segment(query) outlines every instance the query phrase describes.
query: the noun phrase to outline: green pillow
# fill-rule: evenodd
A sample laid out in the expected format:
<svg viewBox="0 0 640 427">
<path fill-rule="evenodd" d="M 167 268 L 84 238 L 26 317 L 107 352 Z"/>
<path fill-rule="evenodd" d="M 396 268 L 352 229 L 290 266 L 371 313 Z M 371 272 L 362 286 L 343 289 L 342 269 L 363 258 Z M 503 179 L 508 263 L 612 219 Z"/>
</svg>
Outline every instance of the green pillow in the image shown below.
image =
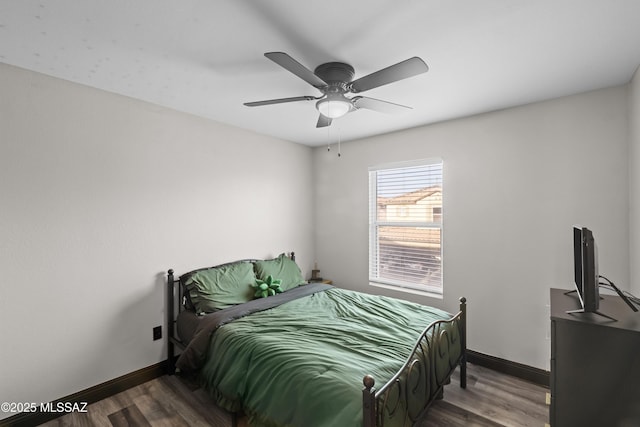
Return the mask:
<svg viewBox="0 0 640 427">
<path fill-rule="evenodd" d="M 251 287 L 256 281 L 252 263 L 248 262 L 240 262 L 219 267 L 215 267 L 198 271 L 189 277 L 185 284 L 185 288 L 197 313 L 206 313 L 219 310 L 252 300 L 254 292 Z"/>
<path fill-rule="evenodd" d="M 269 260 L 259 260 L 254 263 L 256 277 L 261 280 L 266 281 L 269 275 L 282 281 L 280 286 L 283 291 L 294 288 L 304 283 L 301 271 L 297 264 L 283 253 L 275 259 Z"/>
</svg>

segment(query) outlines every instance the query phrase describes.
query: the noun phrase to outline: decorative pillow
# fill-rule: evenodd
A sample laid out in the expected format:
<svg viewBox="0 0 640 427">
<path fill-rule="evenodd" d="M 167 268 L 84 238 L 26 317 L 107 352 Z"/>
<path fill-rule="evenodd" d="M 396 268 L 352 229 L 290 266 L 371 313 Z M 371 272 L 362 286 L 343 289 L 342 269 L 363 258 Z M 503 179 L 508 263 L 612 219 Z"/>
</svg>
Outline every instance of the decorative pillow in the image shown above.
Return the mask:
<svg viewBox="0 0 640 427">
<path fill-rule="evenodd" d="M 297 264 L 283 253 L 275 259 L 269 260 L 259 260 L 254 263 L 256 277 L 261 280 L 265 281 L 269 275 L 282 281 L 280 286 L 283 291 L 296 287 L 304 283 L 301 271 Z"/>
<path fill-rule="evenodd" d="M 248 262 L 241 262 L 197 271 L 186 280 L 185 287 L 189 299 L 193 305 L 196 313 L 204 313 L 216 311 L 249 301 L 253 298 L 253 292 L 251 287 L 256 281 L 252 263 Z"/>
<path fill-rule="evenodd" d="M 256 283 L 251 286 L 255 289 L 254 298 L 264 298 L 282 292 L 281 286 L 281 280 L 277 279 L 273 279 L 273 277 L 269 275 L 264 281 L 260 279 L 256 279 Z"/>
</svg>

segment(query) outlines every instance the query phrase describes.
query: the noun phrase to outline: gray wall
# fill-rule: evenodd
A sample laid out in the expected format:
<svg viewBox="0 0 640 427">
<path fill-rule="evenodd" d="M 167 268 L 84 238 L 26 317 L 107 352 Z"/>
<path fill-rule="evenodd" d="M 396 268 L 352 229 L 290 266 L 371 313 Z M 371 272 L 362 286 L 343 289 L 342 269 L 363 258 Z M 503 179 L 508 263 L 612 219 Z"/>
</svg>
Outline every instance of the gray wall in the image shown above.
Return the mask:
<svg viewBox="0 0 640 427">
<path fill-rule="evenodd" d="M 179 272 L 240 258 L 269 256 L 296 249 L 300 265 L 309 272 L 313 264 L 312 150 L 305 146 L 273 139 L 97 90 L 0 64 L 0 256 L 2 280 L 0 299 L 0 401 L 43 402 L 62 397 L 166 359 L 164 340 L 152 342 L 152 327 L 165 324 L 165 273 L 170 267 Z"/>
<path fill-rule="evenodd" d="M 549 287 L 573 288 L 571 225 L 582 224 L 593 229 L 599 247 L 600 272 L 629 290 L 627 86 L 622 86 L 403 131 L 342 144 L 342 157 L 323 148 L 316 149 L 314 158 L 317 214 L 316 230 L 317 260 L 323 276 L 342 286 L 361 291 L 384 293 L 455 311 L 459 296 L 466 296 L 469 306 L 469 347 L 481 352 L 543 369 L 549 368 Z M 368 166 L 382 163 L 439 156 L 444 161 L 443 232 L 443 262 L 444 300 L 370 287 L 368 283 L 367 262 Z"/>
</svg>

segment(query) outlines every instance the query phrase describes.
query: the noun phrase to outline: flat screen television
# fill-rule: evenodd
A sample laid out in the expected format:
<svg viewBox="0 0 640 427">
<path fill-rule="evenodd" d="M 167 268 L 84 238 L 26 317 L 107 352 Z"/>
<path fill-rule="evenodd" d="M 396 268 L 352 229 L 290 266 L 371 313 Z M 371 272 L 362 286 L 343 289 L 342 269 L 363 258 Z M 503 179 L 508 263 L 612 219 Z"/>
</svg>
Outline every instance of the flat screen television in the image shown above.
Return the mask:
<svg viewBox="0 0 640 427">
<path fill-rule="evenodd" d="M 599 310 L 600 296 L 599 289 L 601 277 L 605 279 L 610 287 L 614 290 L 633 311 L 637 312 L 638 310 L 628 298 L 616 287 L 614 283 L 599 275 L 598 268 L 598 259 L 597 246 L 592 231 L 585 227 L 573 226 L 573 233 L 574 255 L 574 280 L 575 286 L 582 308 L 577 310 L 568 311 L 568 313 L 595 313 L 614 321 L 615 319 L 598 311 Z"/>
<path fill-rule="evenodd" d="M 576 290 L 581 303 L 582 309 L 573 312 L 597 312 L 599 307 L 599 280 L 597 254 L 597 250 L 592 231 L 585 227 L 573 226 L 574 253 L 574 281 Z"/>
<path fill-rule="evenodd" d="M 575 290 L 567 293 L 577 292 L 581 305 L 583 304 L 583 299 L 582 295 L 583 291 L 582 264 L 582 227 L 573 226 L 573 240 L 574 280 Z"/>
</svg>

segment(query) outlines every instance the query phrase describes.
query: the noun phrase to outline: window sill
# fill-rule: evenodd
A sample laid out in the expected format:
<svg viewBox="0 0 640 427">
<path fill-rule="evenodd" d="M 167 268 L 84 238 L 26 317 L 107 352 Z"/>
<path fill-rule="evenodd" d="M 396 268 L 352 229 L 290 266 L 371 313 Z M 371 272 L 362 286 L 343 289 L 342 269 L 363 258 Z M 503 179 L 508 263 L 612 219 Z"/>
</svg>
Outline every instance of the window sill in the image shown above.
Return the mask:
<svg viewBox="0 0 640 427">
<path fill-rule="evenodd" d="M 376 282 L 370 282 L 368 283 L 372 286 L 391 290 L 423 296 L 443 300 L 443 294 L 434 292 L 426 291 L 405 287 L 384 284 Z"/>
</svg>

